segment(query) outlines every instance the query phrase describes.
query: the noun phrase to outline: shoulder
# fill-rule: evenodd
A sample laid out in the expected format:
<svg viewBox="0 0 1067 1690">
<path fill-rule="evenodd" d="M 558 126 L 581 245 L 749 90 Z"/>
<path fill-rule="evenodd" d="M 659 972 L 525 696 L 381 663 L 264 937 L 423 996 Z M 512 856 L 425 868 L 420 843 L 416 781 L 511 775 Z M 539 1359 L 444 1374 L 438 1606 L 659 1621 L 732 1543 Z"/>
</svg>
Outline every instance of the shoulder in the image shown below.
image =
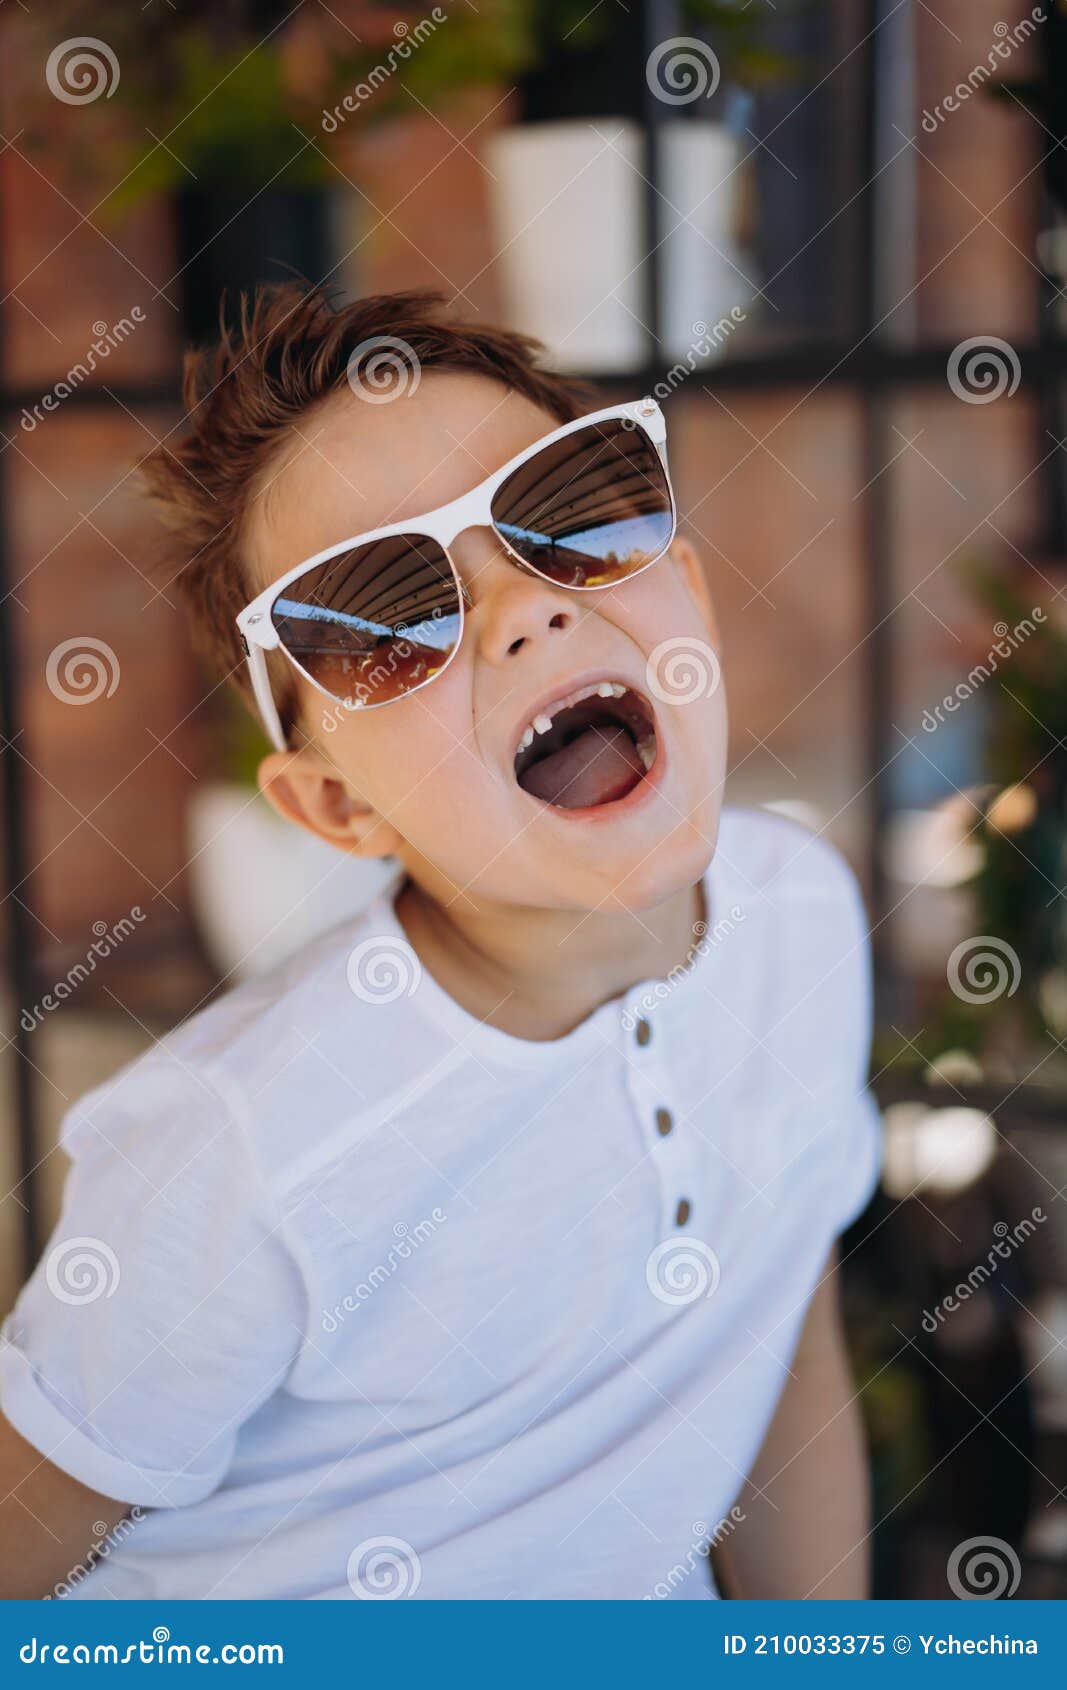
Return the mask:
<svg viewBox="0 0 1067 1690">
<path fill-rule="evenodd" d="M 824 967 L 832 958 L 850 959 L 856 972 L 866 969 L 869 949 L 869 920 L 857 877 L 840 851 L 820 835 L 773 811 L 737 809 L 724 811 L 715 855 L 708 881 L 713 903 L 739 919 L 753 921 L 752 935 L 770 930 L 775 951 L 807 949 Z"/>
<path fill-rule="evenodd" d="M 725 866 L 736 886 L 748 892 L 749 897 L 771 901 L 783 908 L 840 907 L 854 914 L 864 906 L 856 876 L 840 851 L 822 836 L 778 812 L 756 808 L 723 810 L 715 860 Z"/>
<path fill-rule="evenodd" d="M 871 1019 L 870 923 L 856 876 L 840 852 L 820 836 L 776 812 L 731 809 L 723 814 L 718 845 L 709 876 L 710 901 L 738 930 L 738 940 L 723 947 L 724 965 L 729 957 L 736 1002 L 745 1002 L 747 1019 L 766 1045 L 782 1054 L 788 1048 L 791 1071 L 803 1072 L 814 1063 L 825 1076 L 828 1048 L 851 1070 L 865 1066 Z"/>
<path fill-rule="evenodd" d="M 223 994 L 101 1085 L 80 1099 L 64 1120 L 60 1142 L 74 1159 L 107 1153 L 126 1159 L 151 1179 L 194 1160 L 200 1169 L 247 1179 L 264 1191 L 286 1187 L 290 1169 L 327 1136 L 359 1133 L 360 1123 L 399 1079 L 419 1071 L 421 1053 L 432 1063 L 432 1029 L 412 1026 L 419 1017 L 407 987 L 418 982 L 418 962 L 395 921 L 389 889 L 362 914 L 312 941 L 276 968 Z"/>
</svg>

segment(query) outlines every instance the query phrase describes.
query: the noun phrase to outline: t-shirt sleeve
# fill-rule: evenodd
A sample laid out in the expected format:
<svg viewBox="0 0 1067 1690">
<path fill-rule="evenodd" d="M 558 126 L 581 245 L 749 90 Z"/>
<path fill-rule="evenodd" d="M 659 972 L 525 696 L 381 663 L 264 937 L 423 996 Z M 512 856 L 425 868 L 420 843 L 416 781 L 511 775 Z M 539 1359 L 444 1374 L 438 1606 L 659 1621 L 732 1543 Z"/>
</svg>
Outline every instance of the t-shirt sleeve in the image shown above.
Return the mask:
<svg viewBox="0 0 1067 1690">
<path fill-rule="evenodd" d="M 59 1221 L 39 1263 L 0 1332 L 0 1408 L 15 1429 L 55 1465 L 105 1496 L 150 1507 L 187 1505 L 216 1489 L 231 1462 L 239 1428 L 284 1381 L 303 1338 L 307 1299 L 302 1276 L 251 1150 L 243 1114 L 207 1080 L 161 1046 L 76 1106 L 64 1120 L 60 1142 L 72 1159 Z"/>
<path fill-rule="evenodd" d="M 882 1161 L 882 1128 L 879 1110 L 872 1096 L 865 1091 L 844 1102 L 835 1138 L 839 1148 L 838 1169 L 834 1186 L 835 1236 L 844 1232 L 866 1208 L 878 1187 Z"/>
<path fill-rule="evenodd" d="M 828 979 L 827 1044 L 833 1055 L 833 1082 L 828 1102 L 832 1114 L 829 1137 L 832 1148 L 829 1171 L 835 1235 L 844 1231 L 865 1209 L 877 1187 L 882 1166 L 883 1144 L 880 1110 L 868 1087 L 873 1015 L 872 967 L 869 922 L 862 895 L 853 873 L 838 853 L 827 851 L 832 863 L 830 897 L 836 917 L 828 926 L 834 937 L 836 960 Z"/>
</svg>

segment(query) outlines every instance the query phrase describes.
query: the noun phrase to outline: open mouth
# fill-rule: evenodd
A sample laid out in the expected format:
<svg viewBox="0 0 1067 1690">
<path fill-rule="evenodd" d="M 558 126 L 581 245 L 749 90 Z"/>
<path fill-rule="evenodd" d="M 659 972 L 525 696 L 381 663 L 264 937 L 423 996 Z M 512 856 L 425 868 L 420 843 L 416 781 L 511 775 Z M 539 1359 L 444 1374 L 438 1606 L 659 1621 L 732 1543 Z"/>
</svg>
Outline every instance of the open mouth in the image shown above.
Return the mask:
<svg viewBox="0 0 1067 1690">
<path fill-rule="evenodd" d="M 614 803 L 631 793 L 656 763 L 657 748 L 654 721 L 650 707 L 641 696 L 622 682 L 605 680 L 554 701 L 528 724 L 520 740 L 514 763 L 516 781 L 524 791 L 546 803 L 562 809 L 592 808 Z"/>
</svg>

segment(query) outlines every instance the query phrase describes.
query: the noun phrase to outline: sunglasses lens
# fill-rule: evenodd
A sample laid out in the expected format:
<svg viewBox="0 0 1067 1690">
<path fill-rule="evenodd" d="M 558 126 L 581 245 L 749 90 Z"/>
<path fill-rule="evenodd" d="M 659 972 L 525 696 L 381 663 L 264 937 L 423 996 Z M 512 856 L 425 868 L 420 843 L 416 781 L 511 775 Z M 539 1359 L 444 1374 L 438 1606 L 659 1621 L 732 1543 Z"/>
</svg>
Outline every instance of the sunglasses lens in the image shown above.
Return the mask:
<svg viewBox="0 0 1067 1690">
<path fill-rule="evenodd" d="M 664 554 L 674 526 L 671 495 L 659 453 L 644 429 L 617 419 L 608 419 L 572 432 L 526 461 L 499 487 L 492 504 L 493 523 L 516 554 L 540 574 L 560 584 L 575 587 L 602 586 L 628 577 Z"/>
<path fill-rule="evenodd" d="M 454 650 L 461 630 L 461 608 L 456 581 L 446 554 L 436 541 L 420 535 L 396 535 L 337 554 L 295 580 L 274 601 L 270 617 L 283 645 L 307 675 L 332 696 L 352 709 L 389 702 L 419 687 L 442 669 Z"/>
</svg>

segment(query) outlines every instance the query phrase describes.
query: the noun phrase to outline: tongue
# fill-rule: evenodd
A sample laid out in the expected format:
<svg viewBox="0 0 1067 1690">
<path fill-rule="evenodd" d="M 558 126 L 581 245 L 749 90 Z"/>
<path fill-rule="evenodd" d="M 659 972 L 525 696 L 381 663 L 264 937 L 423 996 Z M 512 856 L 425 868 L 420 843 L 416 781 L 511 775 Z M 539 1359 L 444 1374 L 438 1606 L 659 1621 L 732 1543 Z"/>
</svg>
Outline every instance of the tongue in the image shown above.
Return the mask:
<svg viewBox="0 0 1067 1690">
<path fill-rule="evenodd" d="M 524 790 L 545 802 L 563 808 L 585 808 L 610 803 L 626 795 L 644 774 L 644 767 L 629 734 L 622 726 L 601 726 L 587 728 L 561 749 L 548 755 L 528 768 L 518 780 Z"/>
</svg>

